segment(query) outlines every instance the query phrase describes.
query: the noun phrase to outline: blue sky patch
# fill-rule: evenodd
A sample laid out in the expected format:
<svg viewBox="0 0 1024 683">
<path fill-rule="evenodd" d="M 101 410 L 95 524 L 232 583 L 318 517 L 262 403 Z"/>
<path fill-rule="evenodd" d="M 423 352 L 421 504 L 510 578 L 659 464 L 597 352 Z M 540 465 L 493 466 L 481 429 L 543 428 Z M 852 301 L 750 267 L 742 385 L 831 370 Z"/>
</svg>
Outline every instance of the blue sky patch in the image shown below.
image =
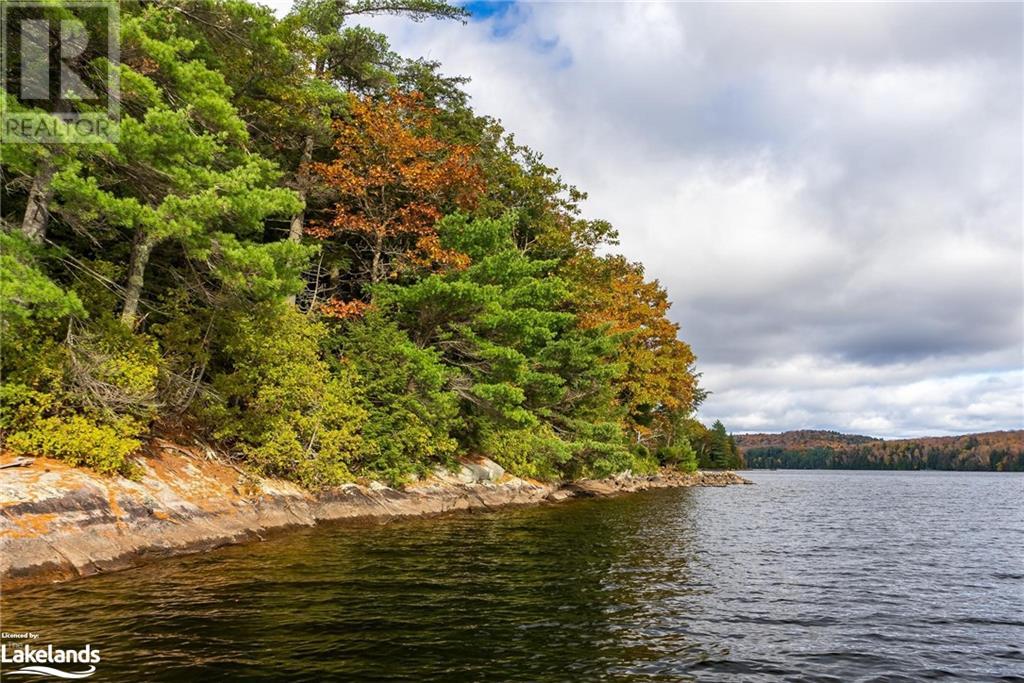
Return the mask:
<svg viewBox="0 0 1024 683">
<path fill-rule="evenodd" d="M 496 16 L 504 16 L 508 11 L 510 7 L 517 3 L 513 0 L 471 0 L 462 4 L 472 14 L 472 20 L 479 21 L 489 19 Z"/>
</svg>

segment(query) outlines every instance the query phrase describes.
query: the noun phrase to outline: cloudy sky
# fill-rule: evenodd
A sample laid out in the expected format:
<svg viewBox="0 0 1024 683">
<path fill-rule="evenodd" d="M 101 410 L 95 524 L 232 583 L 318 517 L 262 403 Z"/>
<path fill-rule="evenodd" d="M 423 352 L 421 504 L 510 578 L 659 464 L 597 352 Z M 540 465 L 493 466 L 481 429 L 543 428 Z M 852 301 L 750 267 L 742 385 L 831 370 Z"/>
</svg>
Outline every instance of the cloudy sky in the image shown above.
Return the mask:
<svg viewBox="0 0 1024 683">
<path fill-rule="evenodd" d="M 1022 4 L 804 4 L 606 3 L 474 3 L 477 15 L 469 24 L 373 20 L 402 55 L 440 60 L 448 73 L 469 76 L 474 108 L 497 118 L 562 171 L 566 180 L 589 192 L 586 214 L 612 221 L 621 233 L 621 250 L 667 286 L 682 336 L 694 346 L 710 397 L 700 412 L 737 432 L 821 428 L 892 437 L 1024 427 L 1024 247 L 1022 243 L 1022 23 Z"/>
</svg>

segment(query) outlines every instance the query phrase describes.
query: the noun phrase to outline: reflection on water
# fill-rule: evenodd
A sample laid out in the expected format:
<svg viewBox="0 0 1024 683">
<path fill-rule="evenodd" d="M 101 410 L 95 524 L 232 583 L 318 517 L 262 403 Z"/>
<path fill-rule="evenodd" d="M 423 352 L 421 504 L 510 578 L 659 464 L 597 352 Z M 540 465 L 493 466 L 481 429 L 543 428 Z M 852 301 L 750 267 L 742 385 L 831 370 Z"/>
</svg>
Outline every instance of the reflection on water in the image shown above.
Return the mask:
<svg viewBox="0 0 1024 683">
<path fill-rule="evenodd" d="M 1020 503 L 1024 476 L 1009 474 L 923 473 L 753 472 L 758 486 L 652 492 L 608 500 L 360 526 L 332 525 L 292 532 L 271 540 L 66 584 L 5 595 L 2 629 L 40 631 L 43 640 L 67 647 L 89 642 L 104 655 L 95 680 L 125 681 L 260 680 L 783 680 L 916 680 L 940 677 L 1024 681 L 1024 515 Z"/>
</svg>

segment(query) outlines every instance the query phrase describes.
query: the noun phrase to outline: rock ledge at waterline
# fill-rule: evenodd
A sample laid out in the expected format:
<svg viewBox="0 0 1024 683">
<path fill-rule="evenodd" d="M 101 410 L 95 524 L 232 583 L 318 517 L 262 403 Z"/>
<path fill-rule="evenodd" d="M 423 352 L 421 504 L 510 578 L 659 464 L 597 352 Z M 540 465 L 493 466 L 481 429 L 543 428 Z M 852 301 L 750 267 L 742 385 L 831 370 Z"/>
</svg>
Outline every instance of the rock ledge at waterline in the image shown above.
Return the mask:
<svg viewBox="0 0 1024 683">
<path fill-rule="evenodd" d="M 139 460 L 143 473 L 137 481 L 101 475 L 42 457 L 18 466 L 9 455 L 0 457 L 0 580 L 4 589 L 64 580 L 127 568 L 153 560 L 263 538 L 265 533 L 294 526 L 309 526 L 325 520 L 360 519 L 437 514 L 453 511 L 561 501 L 581 497 L 608 496 L 654 488 L 685 486 L 722 486 L 749 482 L 732 472 L 664 473 L 650 477 L 622 476 L 610 479 L 554 483 L 532 482 L 507 475 L 495 462 L 482 458 L 464 461 L 458 472 L 437 471 L 434 476 L 398 490 L 374 482 L 367 486 L 351 484 L 313 494 L 289 482 L 272 479 L 256 479 L 202 451 L 157 441 L 150 455 Z"/>
</svg>

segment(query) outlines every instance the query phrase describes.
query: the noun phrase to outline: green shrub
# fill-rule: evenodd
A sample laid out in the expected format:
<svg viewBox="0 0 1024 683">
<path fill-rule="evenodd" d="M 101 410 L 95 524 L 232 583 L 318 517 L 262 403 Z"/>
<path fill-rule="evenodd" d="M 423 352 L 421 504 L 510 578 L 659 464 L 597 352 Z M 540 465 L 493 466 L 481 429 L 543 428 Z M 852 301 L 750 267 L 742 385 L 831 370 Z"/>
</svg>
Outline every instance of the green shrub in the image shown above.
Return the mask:
<svg viewBox="0 0 1024 683">
<path fill-rule="evenodd" d="M 79 296 L 63 289 L 44 272 L 38 259 L 47 253 L 16 236 L 0 232 L 0 321 L 3 347 L 0 392 L 0 423 L 6 447 L 19 454 L 46 456 L 89 467 L 106 474 L 134 475 L 137 470 L 129 456 L 140 446 L 155 407 L 160 358 L 154 343 L 118 324 L 108 313 L 87 325 L 81 321 L 88 316 Z"/>
<path fill-rule="evenodd" d="M 457 444 L 450 434 L 458 414 L 458 402 L 454 393 L 446 388 L 452 373 L 441 364 L 436 350 L 419 348 L 395 325 L 372 313 L 366 320 L 344 323 L 346 329 L 337 339 L 343 358 L 339 370 L 349 367 L 358 374 L 362 396 L 368 417 L 363 433 L 368 446 L 360 464 L 360 474 L 382 478 L 394 483 L 404 481 L 414 474 L 423 474 L 432 466 L 449 462 L 456 452 Z"/>
<path fill-rule="evenodd" d="M 341 368 L 332 376 L 320 352 L 325 327 L 283 303 L 270 303 L 225 312 L 214 347 L 219 350 L 212 375 L 212 394 L 201 413 L 217 439 L 240 454 L 261 474 L 291 479 L 311 488 L 333 485 L 351 479 L 366 445 L 362 433 L 368 418 L 351 372 Z"/>
<path fill-rule="evenodd" d="M 543 480 L 551 480 L 560 478 L 562 465 L 570 460 L 572 453 L 571 446 L 558 438 L 549 425 L 539 425 L 531 428 L 521 428 L 499 429 L 492 427 L 483 431 L 481 438 L 481 447 L 484 453 L 511 474 L 519 477 Z"/>
<path fill-rule="evenodd" d="M 677 443 L 671 446 L 663 446 L 657 449 L 657 460 L 663 465 L 674 467 L 685 472 L 692 472 L 697 470 L 698 466 L 698 459 L 697 454 L 688 440 L 684 436 Z"/>
<path fill-rule="evenodd" d="M 656 474 L 660 468 L 660 464 L 659 459 L 646 448 L 636 450 L 638 451 L 633 454 L 632 462 L 629 469 L 633 474 L 643 476 Z"/>
<path fill-rule="evenodd" d="M 140 447 L 141 442 L 137 437 L 146 430 L 130 417 L 117 418 L 107 423 L 83 415 L 48 417 L 33 421 L 23 428 L 10 434 L 7 439 L 7 445 L 13 452 L 51 457 L 60 459 L 74 466 L 82 465 L 90 467 L 103 474 L 119 474 L 132 477 L 138 474 L 137 465 L 130 460 L 130 455 Z"/>
</svg>

